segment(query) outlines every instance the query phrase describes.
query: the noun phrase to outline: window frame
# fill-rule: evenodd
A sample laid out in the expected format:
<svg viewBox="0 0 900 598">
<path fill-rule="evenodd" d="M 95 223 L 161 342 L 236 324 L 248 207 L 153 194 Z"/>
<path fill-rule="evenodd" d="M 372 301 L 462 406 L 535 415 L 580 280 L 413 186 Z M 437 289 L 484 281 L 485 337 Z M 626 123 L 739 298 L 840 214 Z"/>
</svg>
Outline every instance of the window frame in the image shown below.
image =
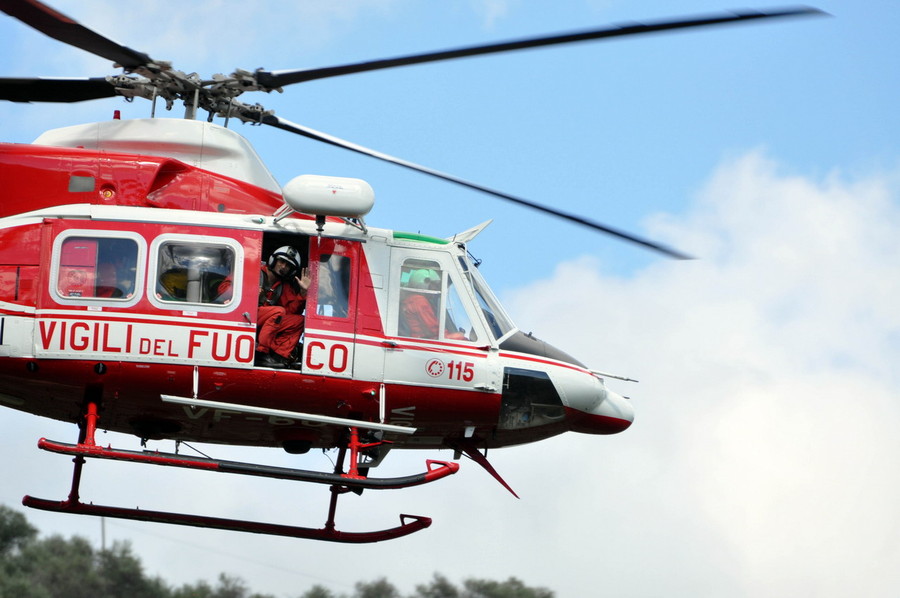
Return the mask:
<svg viewBox="0 0 900 598">
<path fill-rule="evenodd" d="M 315 285 L 315 317 L 332 320 L 350 321 L 352 313 L 351 302 L 352 290 L 354 283 L 354 257 L 333 251 L 317 254 L 314 285 Z M 338 295 L 334 291 L 335 282 L 333 276 L 341 277 L 345 271 L 349 277 L 344 286 L 342 277 L 340 286 L 342 301 L 322 302 L 323 296 L 320 292 L 322 275 L 327 270 L 333 292 L 332 299 L 336 299 Z M 342 315 L 323 313 L 325 307 L 333 307 L 341 303 L 346 312 Z M 332 259 L 345 266 L 337 270 L 333 269 L 330 264 Z M 327 259 L 323 259 L 326 255 Z"/>
<path fill-rule="evenodd" d="M 482 313 L 478 314 L 479 320 L 483 321 L 488 335 L 495 340 L 498 344 L 513 335 L 518 329 L 488 284 L 481 272 L 476 268 L 471 268 L 467 274 L 469 275 L 475 302 L 474 306 Z M 502 333 L 498 338 L 486 311 L 489 307 L 490 313 Z"/>
<path fill-rule="evenodd" d="M 52 251 L 49 289 L 51 297 L 58 303 L 64 305 L 105 306 L 124 308 L 131 307 L 137 304 L 144 295 L 145 271 L 147 244 L 143 236 L 138 233 L 131 231 L 86 229 L 69 229 L 60 232 L 54 240 Z M 59 290 L 59 279 L 63 246 L 66 241 L 73 238 L 129 240 L 135 242 L 137 247 L 136 253 L 134 290 L 131 297 L 118 298 L 114 297 L 79 296 L 71 296 L 63 295 Z"/>
<path fill-rule="evenodd" d="M 471 306 L 466 304 L 466 300 L 469 296 L 460 292 L 461 286 L 461 277 L 455 269 L 453 261 L 445 258 L 443 254 L 410 252 L 403 255 L 398 256 L 395 295 L 396 299 L 392 301 L 393 305 L 391 328 L 397 337 L 422 341 L 432 341 L 477 344 L 484 333 L 481 320 L 474 318 L 470 311 Z M 425 295 L 437 295 L 439 299 L 435 315 L 438 322 L 438 334 L 436 338 L 418 337 L 401 333 L 402 304 L 404 293 L 415 292 Z M 425 268 L 429 262 L 435 265 L 441 276 L 441 290 L 412 289 L 402 286 L 402 275 L 409 262 L 420 262 L 421 266 L 415 269 Z M 476 340 L 448 338 L 446 329 L 450 288 L 450 283 L 464 313 L 477 337 Z"/>
<path fill-rule="evenodd" d="M 149 249 L 149 259 L 147 269 L 147 296 L 151 304 L 161 310 L 178 310 L 188 312 L 206 312 L 227 313 L 237 309 L 241 301 L 241 292 L 243 280 L 243 271 L 244 257 L 243 246 L 235 239 L 228 237 L 174 233 L 167 233 L 154 238 Z M 221 246 L 226 247 L 232 251 L 234 257 L 232 275 L 232 298 L 226 303 L 175 301 L 159 298 L 156 294 L 156 287 L 159 276 L 160 261 L 159 256 L 160 248 L 165 244 L 170 243 L 204 246 Z M 152 273 L 152 285 L 150 278 Z"/>
</svg>

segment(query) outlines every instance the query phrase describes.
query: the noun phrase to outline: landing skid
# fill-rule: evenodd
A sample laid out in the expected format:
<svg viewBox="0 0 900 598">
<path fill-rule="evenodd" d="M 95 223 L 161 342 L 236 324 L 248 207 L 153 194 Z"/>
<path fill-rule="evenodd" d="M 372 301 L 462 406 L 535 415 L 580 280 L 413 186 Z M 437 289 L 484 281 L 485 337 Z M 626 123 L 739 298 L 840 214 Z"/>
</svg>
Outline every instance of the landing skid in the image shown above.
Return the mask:
<svg viewBox="0 0 900 598">
<path fill-rule="evenodd" d="M 317 529 L 249 521 L 218 518 L 186 514 L 121 508 L 82 503 L 77 500 L 53 501 L 27 496 L 22 500 L 25 506 L 41 510 L 66 513 L 87 515 L 218 529 L 229 531 L 237 531 L 327 541 L 341 543 L 371 543 L 393 539 L 405 536 L 430 526 L 433 521 L 428 517 L 400 514 L 401 525 L 394 528 L 370 532 L 342 532 L 327 524 L 324 528 Z"/>
<path fill-rule="evenodd" d="M 377 445 L 360 443 L 357 429 L 351 427 L 347 446 L 340 449 L 335 472 L 329 473 L 220 460 L 193 458 L 167 453 L 130 451 L 98 446 L 94 440 L 98 416 L 96 404 L 88 403 L 82 441 L 75 445 L 42 439 L 38 443 L 39 448 L 61 454 L 74 455 L 72 486 L 68 499 L 58 502 L 25 495 L 22 502 L 25 506 L 48 511 L 89 515 L 274 535 L 344 543 L 369 543 L 399 538 L 430 526 L 432 519 L 421 516 L 401 514 L 399 527 L 368 532 L 344 532 L 336 529 L 335 518 L 338 496 L 351 491 L 360 492 L 364 489 L 397 489 L 429 483 L 455 473 L 460 468 L 458 463 L 427 460 L 425 473 L 395 478 L 372 478 L 362 475 L 357 465 L 359 451 Z M 331 495 L 328 518 L 323 528 L 308 528 L 261 522 L 227 519 L 199 515 L 114 507 L 81 503 L 79 495 L 81 475 L 87 457 L 283 479 L 331 485 Z M 343 464 L 348 448 L 350 453 L 350 467 L 348 472 L 343 472 Z"/>
</svg>

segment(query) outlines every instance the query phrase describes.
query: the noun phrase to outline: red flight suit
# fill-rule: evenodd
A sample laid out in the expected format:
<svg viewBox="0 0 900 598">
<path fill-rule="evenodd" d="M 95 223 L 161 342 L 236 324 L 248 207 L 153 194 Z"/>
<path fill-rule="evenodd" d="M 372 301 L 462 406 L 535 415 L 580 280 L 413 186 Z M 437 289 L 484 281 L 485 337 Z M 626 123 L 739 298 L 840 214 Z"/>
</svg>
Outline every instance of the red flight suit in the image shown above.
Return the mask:
<svg viewBox="0 0 900 598">
<path fill-rule="evenodd" d="M 434 308 L 424 295 L 417 293 L 411 293 L 401 300 L 401 312 L 409 332 L 409 336 L 417 338 L 438 339 L 439 323 L 435 315 Z"/>
<path fill-rule="evenodd" d="M 285 284 L 282 280 L 278 280 L 271 288 L 263 289 L 261 293 L 261 299 L 263 303 L 259 306 L 257 324 L 258 332 L 257 352 L 266 353 L 273 352 L 286 359 L 290 358 L 292 352 L 299 342 L 300 337 L 304 329 L 304 317 L 302 313 L 305 308 L 306 300 L 290 283 Z M 267 280 L 268 269 L 263 265 L 263 280 Z"/>
</svg>

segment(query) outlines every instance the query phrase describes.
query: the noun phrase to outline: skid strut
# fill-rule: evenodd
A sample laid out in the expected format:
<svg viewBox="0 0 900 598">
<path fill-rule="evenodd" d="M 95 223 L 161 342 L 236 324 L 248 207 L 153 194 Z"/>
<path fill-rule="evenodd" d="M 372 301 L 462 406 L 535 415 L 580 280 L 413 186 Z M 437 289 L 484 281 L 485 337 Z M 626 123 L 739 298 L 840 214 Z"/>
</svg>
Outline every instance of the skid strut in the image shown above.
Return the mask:
<svg viewBox="0 0 900 598">
<path fill-rule="evenodd" d="M 347 543 L 370 543 L 402 537 L 430 526 L 431 518 L 401 513 L 399 527 L 368 532 L 345 532 L 337 530 L 335 520 L 338 497 L 348 492 L 366 489 L 398 489 L 428 483 L 455 473 L 459 468 L 458 463 L 427 460 L 425 473 L 395 478 L 370 478 L 361 474 L 357 461 L 359 452 L 380 443 L 361 443 L 357 427 L 350 427 L 348 445 L 340 448 L 334 473 L 275 467 L 257 464 L 184 457 L 180 455 L 150 451 L 129 451 L 98 446 L 94 440 L 99 417 L 96 403 L 88 402 L 80 443 L 74 445 L 41 439 L 38 444 L 41 449 L 74 456 L 72 484 L 68 498 L 63 501 L 54 501 L 28 496 L 23 497 L 23 505 L 41 510 L 221 529 Z M 177 467 L 328 484 L 331 491 L 327 520 L 324 527 L 319 529 L 250 521 L 227 519 L 197 515 L 115 507 L 81 503 L 79 493 L 82 471 L 88 457 Z M 349 472 L 343 473 L 343 463 L 349 449 L 350 456 Z"/>
</svg>

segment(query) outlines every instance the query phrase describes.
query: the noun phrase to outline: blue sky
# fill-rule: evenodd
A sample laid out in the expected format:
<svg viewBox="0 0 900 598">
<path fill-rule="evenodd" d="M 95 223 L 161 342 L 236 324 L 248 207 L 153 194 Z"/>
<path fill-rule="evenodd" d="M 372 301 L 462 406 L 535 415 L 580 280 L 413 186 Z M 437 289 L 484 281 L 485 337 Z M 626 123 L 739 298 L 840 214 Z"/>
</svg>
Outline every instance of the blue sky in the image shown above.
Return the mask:
<svg viewBox="0 0 900 598">
<path fill-rule="evenodd" d="M 898 10 L 885 2 L 880 13 L 870 6 L 832 19 L 807 19 L 615 40 L 369 73 L 294 86 L 284 94 L 245 96 L 246 101 L 258 101 L 290 120 L 481 183 L 586 215 L 643 234 L 644 220 L 655 212 L 683 208 L 705 175 L 728 153 L 763 146 L 802 172 L 817 172 L 837 164 L 869 169 L 873 158 L 890 160 L 889 93 L 867 94 L 864 89 L 889 89 L 899 75 L 883 66 L 892 37 L 890 14 Z M 80 19 L 118 40 L 199 73 L 228 72 L 235 67 L 304 68 L 577 29 L 597 24 L 710 12 L 723 7 L 713 2 L 567 2 L 553 7 L 517 2 L 417 2 L 343 3 L 340 10 L 298 8 L 295 17 L 283 2 L 255 8 L 256 19 L 239 14 L 226 3 L 155 4 L 131 11 L 141 27 L 129 27 L 118 9 L 79 5 Z M 481 247 L 490 279 L 494 269 L 519 279 L 536 270 L 547 270 L 560 257 L 585 251 L 602 256 L 620 270 L 657 258 L 563 223 L 556 223 L 463 189 L 275 131 L 264 131 L 238 127 L 257 147 L 281 182 L 304 172 L 357 175 L 370 181 L 377 193 L 377 205 L 370 224 L 447 236 L 491 217 L 495 220 Z M 25 45 L 8 75 L 101 75 L 109 72 L 107 62 L 58 43 L 5 19 L 4 38 Z M 15 117 L 9 137 L 27 142 L 48 126 L 101 118 L 121 107 L 127 116 L 146 116 L 148 106 L 112 100 L 41 112 L 34 106 L 7 107 Z"/>
<path fill-rule="evenodd" d="M 493 462 L 524 499 L 516 502 L 471 463 L 439 488 L 371 496 L 348 509 L 349 526 L 368 528 L 376 517 L 403 511 L 435 516 L 435 527 L 405 541 L 363 549 L 117 522 L 107 524 L 111 538 L 133 540 L 151 571 L 189 582 L 226 571 L 244 576 L 254 589 L 289 597 L 318 582 L 346 592 L 355 580 L 387 576 L 409 590 L 438 570 L 453 578 L 516 576 L 569 597 L 599 588 L 613 595 L 889 595 L 896 586 L 900 546 L 896 474 L 900 339 L 897 226 L 900 222 L 898 114 L 900 6 L 886 0 L 863 3 L 824 1 L 815 5 L 834 15 L 544 49 L 323 80 L 255 99 L 285 118 L 388 153 L 663 241 L 700 258 L 691 262 L 675 262 L 438 181 L 273 130 L 240 126 L 282 184 L 301 172 L 368 179 L 377 193 L 370 225 L 448 236 L 492 217 L 495 221 L 470 247 L 517 322 L 597 368 L 639 378 L 642 383 L 615 389 L 634 398 L 638 419 L 630 431 L 612 438 L 569 436 L 493 454 Z M 430 2 L 256 3 L 209 2 L 134 4 L 70 0 L 53 6 L 122 43 L 202 74 L 263 66 L 270 69 L 315 67 L 577 29 L 623 21 L 708 13 L 735 6 L 707 1 Z M 283 484 L 201 480 L 204 495 L 196 495 L 197 474 L 153 473 L 147 477 L 180 488 L 169 499 L 189 509 L 202 501 L 222 516 L 265 518 L 266 508 L 288 513 L 299 504 L 324 506 L 325 493 Z M 0 501 L 15 505 L 22 493 L 62 497 L 68 461 L 32 449 L 38 436 L 71 438 L 69 427 L 4 411 L 10 449 L 25 458 L 11 467 Z M 65 47 L 7 18 L 0 18 L 0 43 L 7 76 L 98 76 L 110 72 L 105 61 Z M 69 106 L 0 105 L 5 140 L 28 142 L 47 128 L 108 118 L 116 108 L 126 117 L 146 116 L 147 106 L 114 100 Z M 91 463 L 96 500 L 137 500 L 112 479 L 135 472 Z M 98 537 L 96 521 L 28 513 L 44 530 Z M 414 454 L 387 465 L 406 472 L 419 468 L 425 455 Z"/>
</svg>

